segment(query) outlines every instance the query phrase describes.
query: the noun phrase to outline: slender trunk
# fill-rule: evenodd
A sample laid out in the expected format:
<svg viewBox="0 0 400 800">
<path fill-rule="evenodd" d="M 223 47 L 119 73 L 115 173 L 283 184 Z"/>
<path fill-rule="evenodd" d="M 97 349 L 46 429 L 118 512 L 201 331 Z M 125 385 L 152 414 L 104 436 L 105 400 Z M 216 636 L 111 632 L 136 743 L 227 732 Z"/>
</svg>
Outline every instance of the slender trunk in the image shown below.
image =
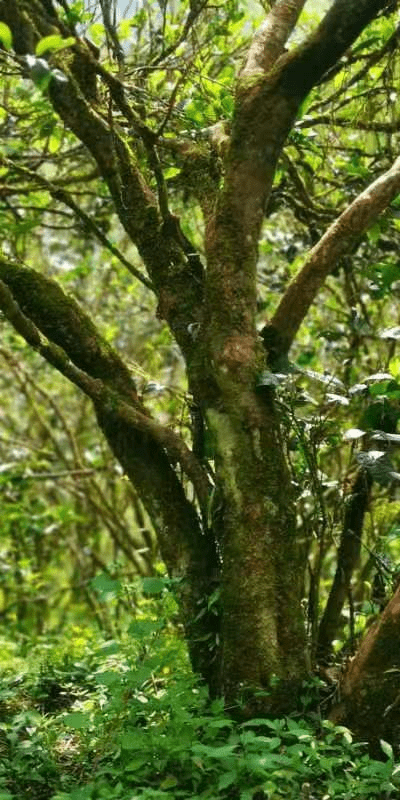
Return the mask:
<svg viewBox="0 0 400 800">
<path fill-rule="evenodd" d="M 327 603 L 319 626 L 317 648 L 317 660 L 321 663 L 329 661 L 332 649 L 332 643 L 339 629 L 341 612 L 349 592 L 352 575 L 358 563 L 360 556 L 364 518 L 369 503 L 372 481 L 369 475 L 363 470 L 358 470 L 346 503 L 344 521 L 338 555 L 336 572 Z"/>
<path fill-rule="evenodd" d="M 369 741 L 372 754 L 378 757 L 381 753 L 379 739 L 399 744 L 400 738 L 399 668 L 400 658 L 400 586 L 378 620 L 370 629 L 364 639 L 356 655 L 351 661 L 340 687 L 340 701 L 332 711 L 331 718 L 335 723 L 348 725 L 359 739 Z"/>
</svg>

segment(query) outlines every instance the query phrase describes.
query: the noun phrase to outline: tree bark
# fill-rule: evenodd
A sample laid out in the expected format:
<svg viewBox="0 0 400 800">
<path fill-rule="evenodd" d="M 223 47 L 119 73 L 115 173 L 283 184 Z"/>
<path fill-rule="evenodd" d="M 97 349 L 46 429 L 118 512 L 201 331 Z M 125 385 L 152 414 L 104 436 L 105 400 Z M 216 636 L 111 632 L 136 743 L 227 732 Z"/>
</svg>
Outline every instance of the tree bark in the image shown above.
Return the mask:
<svg viewBox="0 0 400 800">
<path fill-rule="evenodd" d="M 372 480 L 368 474 L 362 469 L 358 470 L 349 495 L 346 499 L 344 521 L 340 544 L 338 551 L 337 566 L 334 579 L 325 609 L 319 625 L 316 658 L 319 663 L 328 663 L 332 652 L 332 644 L 340 626 L 340 615 L 350 589 L 351 579 L 360 557 L 364 517 L 369 505 Z"/>
<path fill-rule="evenodd" d="M 331 712 L 330 719 L 336 723 L 348 726 L 357 737 L 370 743 L 371 753 L 376 757 L 381 756 L 380 739 L 395 743 L 397 751 L 400 738 L 400 693 L 399 688 L 400 642 L 400 586 L 379 619 L 370 629 L 364 639 L 355 657 L 351 660 L 340 686 L 340 700 Z"/>
</svg>

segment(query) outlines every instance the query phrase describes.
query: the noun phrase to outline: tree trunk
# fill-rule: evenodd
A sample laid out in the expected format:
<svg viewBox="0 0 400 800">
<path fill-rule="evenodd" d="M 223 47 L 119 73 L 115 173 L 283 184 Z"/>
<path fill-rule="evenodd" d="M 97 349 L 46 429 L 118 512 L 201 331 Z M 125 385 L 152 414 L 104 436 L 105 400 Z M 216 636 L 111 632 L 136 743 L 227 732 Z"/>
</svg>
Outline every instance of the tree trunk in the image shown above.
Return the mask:
<svg viewBox="0 0 400 800">
<path fill-rule="evenodd" d="M 399 687 L 400 655 L 400 587 L 399 587 L 379 618 L 367 633 L 356 655 L 351 661 L 340 685 L 340 700 L 331 712 L 331 720 L 338 724 L 344 724 L 350 728 L 357 737 L 370 743 L 371 753 L 375 756 L 381 755 L 380 739 L 395 743 L 399 749 L 400 735 L 400 692 Z"/>
<path fill-rule="evenodd" d="M 247 712 L 290 709 L 306 670 L 304 622 L 301 605 L 302 578 L 304 565 L 300 563 L 300 553 L 295 536 L 295 512 L 288 471 L 283 456 L 276 413 L 271 400 L 264 401 L 249 392 L 247 398 L 232 398 L 232 404 L 220 410 L 209 409 L 208 416 L 217 444 L 216 462 L 222 524 L 219 529 L 222 564 L 222 632 L 223 654 L 222 690 L 229 702 L 256 689 L 268 690 L 263 698 L 254 703 L 254 698 L 248 697 Z M 273 694 L 270 683 L 273 677 L 277 679 Z"/>
</svg>

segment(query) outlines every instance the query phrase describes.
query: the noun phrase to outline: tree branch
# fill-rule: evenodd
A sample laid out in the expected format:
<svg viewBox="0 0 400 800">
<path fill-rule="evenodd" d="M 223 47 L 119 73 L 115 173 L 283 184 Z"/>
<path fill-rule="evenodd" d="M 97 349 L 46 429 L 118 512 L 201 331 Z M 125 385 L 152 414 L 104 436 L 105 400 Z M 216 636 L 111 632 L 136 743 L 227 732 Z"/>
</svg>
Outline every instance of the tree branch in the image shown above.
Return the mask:
<svg viewBox="0 0 400 800">
<path fill-rule="evenodd" d="M 114 349 L 102 338 L 93 322 L 72 297 L 65 294 L 57 282 L 32 269 L 15 262 L 0 259 L 0 278 L 9 289 L 22 314 L 47 337 L 50 342 L 62 349 L 76 367 L 95 379 L 99 379 L 107 386 L 111 387 L 130 402 L 139 403 L 134 381 L 128 368 Z M 18 330 L 36 350 L 43 343 L 33 338 L 31 342 L 22 330 Z"/>
<path fill-rule="evenodd" d="M 87 230 L 91 231 L 96 237 L 112 254 L 116 256 L 132 275 L 148 288 L 153 289 L 153 285 L 149 279 L 128 260 L 121 252 L 105 235 L 101 229 L 88 214 L 79 207 L 72 198 L 69 192 L 57 185 L 52 183 L 36 172 L 14 163 L 8 159 L 0 159 L 0 163 L 6 164 L 20 174 L 23 175 L 47 190 L 52 197 L 70 208 L 81 221 Z"/>
<path fill-rule="evenodd" d="M 301 101 L 305 97 L 312 87 L 316 85 L 328 69 L 336 64 L 339 59 L 353 43 L 363 30 L 380 12 L 393 7 L 391 0 L 336 0 L 333 4 L 317 28 L 299 48 L 282 57 L 279 81 L 281 90 L 289 96 L 296 97 Z"/>
<path fill-rule="evenodd" d="M 376 180 L 361 194 L 351 204 L 330 227 L 318 243 L 312 250 L 304 266 L 288 287 L 272 318 L 269 326 L 278 334 L 281 342 L 281 354 L 288 351 L 299 328 L 322 285 L 341 257 L 350 251 L 352 246 L 387 207 L 400 191 L 400 158 L 398 158 L 390 169 Z"/>
<path fill-rule="evenodd" d="M 152 438 L 165 449 L 173 463 L 178 462 L 193 484 L 205 516 L 210 489 L 206 472 L 181 438 L 168 428 L 160 425 L 149 416 L 139 400 L 134 382 L 127 367 L 110 345 L 103 340 L 93 323 L 74 300 L 66 295 L 56 282 L 31 269 L 10 262 L 0 261 L 0 277 L 2 289 L 0 304 L 5 315 L 26 341 L 63 374 L 89 396 L 98 408 L 111 409 L 123 421 Z M 42 334 L 51 341 L 44 340 Z"/>
<path fill-rule="evenodd" d="M 92 155 L 98 165 L 101 175 L 108 185 L 120 221 L 137 248 L 146 266 L 159 300 L 159 315 L 166 319 L 177 341 L 185 355 L 190 358 L 194 345 L 189 326 L 198 321 L 203 295 L 203 275 L 197 258 L 195 265 L 183 250 L 176 236 L 176 226 L 164 225 L 157 199 L 145 181 L 138 167 L 136 156 L 120 127 L 113 124 L 112 116 L 105 114 L 107 121 L 98 112 L 98 104 L 93 105 L 93 91 L 86 92 L 85 72 L 89 70 L 92 77 L 99 74 L 106 83 L 118 106 L 124 108 L 128 122 L 132 125 L 132 114 L 125 99 L 121 82 L 101 68 L 88 45 L 78 38 L 73 48 L 51 55 L 51 65 L 60 68 L 69 80 L 62 82 L 53 79 L 49 86 L 49 95 L 54 109 Z M 16 50 L 20 55 L 34 51 L 35 46 L 40 37 L 53 32 L 58 21 L 46 15 L 38 0 L 0 0 L 0 21 L 6 22 L 12 30 Z"/>
<path fill-rule="evenodd" d="M 169 459 L 170 455 L 183 461 L 182 468 L 191 472 L 191 478 L 201 502 L 206 503 L 208 492 L 205 476 L 193 455 L 173 432 L 163 428 L 123 400 L 99 379 L 95 379 L 73 364 L 64 350 L 43 337 L 34 323 L 22 312 L 7 285 L 0 279 L 0 306 L 5 316 L 25 340 L 51 364 L 89 396 L 94 403 L 99 424 L 112 450 L 140 495 L 157 533 L 161 552 L 170 576 L 178 579 L 175 589 L 180 601 L 193 668 L 212 686 L 214 666 L 210 660 L 210 631 L 217 633 L 219 620 L 209 612 L 199 616 L 200 605 L 206 607 L 207 597 L 215 588 L 219 572 L 219 561 L 214 541 L 202 531 L 199 518 L 193 505 L 187 498 Z"/>
<path fill-rule="evenodd" d="M 254 265 L 264 211 L 271 189 L 276 166 L 283 144 L 299 110 L 299 106 L 313 86 L 317 84 L 328 68 L 333 66 L 373 18 L 382 10 L 388 7 L 390 0 L 335 0 L 334 4 L 317 29 L 301 46 L 280 56 L 273 67 L 266 73 L 254 69 L 252 75 L 245 72 L 239 77 L 231 139 L 226 159 L 226 177 L 218 211 L 221 223 L 223 216 L 231 226 L 232 251 L 242 254 L 239 261 Z M 256 64 L 259 57 L 262 61 L 264 49 L 260 48 L 260 54 L 251 56 L 252 63 Z M 274 6 L 271 15 L 286 6 L 279 3 Z"/>
<path fill-rule="evenodd" d="M 306 0 L 279 0 L 273 6 L 265 21 L 256 32 L 249 50 L 246 63 L 241 73 L 241 77 L 256 74 L 261 72 L 265 74 L 274 64 L 283 51 L 286 42 L 295 26 Z"/>
</svg>

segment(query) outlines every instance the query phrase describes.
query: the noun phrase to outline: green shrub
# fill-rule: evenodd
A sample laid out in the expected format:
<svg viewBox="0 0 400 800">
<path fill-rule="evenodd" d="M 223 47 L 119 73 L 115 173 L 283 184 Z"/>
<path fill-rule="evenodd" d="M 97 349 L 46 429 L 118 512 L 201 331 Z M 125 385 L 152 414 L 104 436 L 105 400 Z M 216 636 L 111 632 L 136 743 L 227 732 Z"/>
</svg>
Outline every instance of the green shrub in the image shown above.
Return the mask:
<svg viewBox="0 0 400 800">
<path fill-rule="evenodd" d="M 4 679 L 0 693 L 0 800 L 157 800 L 162 798 L 194 800 L 300 800 L 311 797 L 321 800 L 348 800 L 399 797 L 400 768 L 395 765 L 390 745 L 382 743 L 382 761 L 370 760 L 363 746 L 353 743 L 350 732 L 305 712 L 304 718 L 256 719 L 240 724 L 226 714 L 221 701 L 211 701 L 190 671 L 184 647 L 169 619 L 174 610 L 169 598 L 163 608 L 171 604 L 166 618 L 160 618 L 160 601 L 146 601 L 143 614 L 131 624 L 119 642 L 99 640 L 91 633 L 79 637 L 79 647 L 71 640 L 63 649 L 59 644 L 36 651 L 24 674 Z"/>
</svg>

